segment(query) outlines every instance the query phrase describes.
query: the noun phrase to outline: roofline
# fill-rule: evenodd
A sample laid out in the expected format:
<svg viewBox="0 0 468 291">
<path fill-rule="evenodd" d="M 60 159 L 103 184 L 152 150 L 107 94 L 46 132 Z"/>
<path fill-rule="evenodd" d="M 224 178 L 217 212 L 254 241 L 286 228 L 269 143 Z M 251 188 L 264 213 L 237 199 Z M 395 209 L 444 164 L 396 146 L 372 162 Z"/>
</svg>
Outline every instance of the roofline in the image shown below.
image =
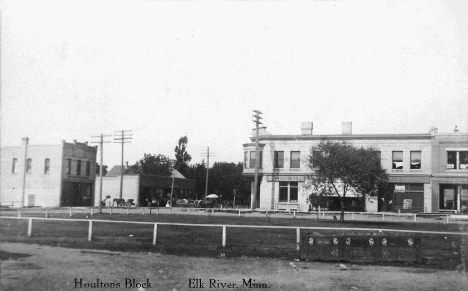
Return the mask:
<svg viewBox="0 0 468 291">
<path fill-rule="evenodd" d="M 267 135 L 259 136 L 259 140 L 317 140 L 419 140 L 430 140 L 434 138 L 430 133 L 425 133 L 423 134 L 362 134 L 340 135 Z M 255 137 L 249 138 L 254 142 Z"/>
</svg>

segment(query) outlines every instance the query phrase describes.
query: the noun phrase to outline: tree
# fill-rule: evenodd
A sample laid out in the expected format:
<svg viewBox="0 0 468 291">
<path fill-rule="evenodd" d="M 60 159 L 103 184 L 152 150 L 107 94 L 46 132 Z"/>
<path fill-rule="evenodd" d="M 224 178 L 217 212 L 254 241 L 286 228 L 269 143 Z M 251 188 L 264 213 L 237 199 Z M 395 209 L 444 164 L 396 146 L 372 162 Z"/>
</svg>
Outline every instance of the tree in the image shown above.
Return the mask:
<svg viewBox="0 0 468 291">
<path fill-rule="evenodd" d="M 368 196 L 378 196 L 379 190 L 379 185 L 387 181 L 387 176 L 381 165 L 379 152 L 371 148 L 357 148 L 345 142 L 334 142 L 325 140 L 320 142 L 317 146 L 312 147 L 310 155 L 308 159 L 308 167 L 315 172 L 311 176 L 312 193 L 310 199 L 312 201 L 318 201 L 323 197 L 336 195 L 340 197 L 341 211 L 340 221 L 344 221 L 345 199 L 346 195 L 352 193 L 361 195 L 361 199 L 365 199 Z"/>
<path fill-rule="evenodd" d="M 98 163 L 96 163 L 96 175 L 98 175 L 99 177 L 100 171 L 100 164 Z M 107 171 L 108 167 L 107 165 L 103 165 L 103 176 L 105 176 L 107 174 L 108 170 Z"/>
<path fill-rule="evenodd" d="M 236 194 L 236 203 L 246 202 L 248 196 L 250 198 L 250 183 L 249 179 L 242 175 L 243 169 L 243 165 L 240 161 L 239 163 L 215 162 L 209 171 L 209 189 L 216 194 L 221 195 L 223 200 L 228 200 L 232 201 L 234 197 L 234 189 Z"/>
<path fill-rule="evenodd" d="M 197 163 L 194 165 L 189 166 L 188 174 L 186 178 L 195 180 L 194 181 L 194 189 L 195 199 L 202 199 L 203 196 L 205 192 L 206 166 L 206 165 L 203 159 L 201 163 Z"/>
<path fill-rule="evenodd" d="M 191 158 L 190 154 L 187 153 L 186 148 L 188 143 L 188 139 L 187 136 L 184 136 L 179 138 L 178 145 L 174 148 L 176 161 L 175 162 L 174 168 L 186 177 L 189 175 L 189 167 L 188 162 L 190 162 L 192 158 Z"/>
<path fill-rule="evenodd" d="M 172 174 L 171 168 L 172 162 L 170 158 L 166 156 L 159 154 L 158 155 L 148 154 L 145 153 L 143 158 L 138 161 L 133 165 L 129 167 L 128 172 L 134 174 L 147 174 L 165 176 L 171 176 Z"/>
</svg>

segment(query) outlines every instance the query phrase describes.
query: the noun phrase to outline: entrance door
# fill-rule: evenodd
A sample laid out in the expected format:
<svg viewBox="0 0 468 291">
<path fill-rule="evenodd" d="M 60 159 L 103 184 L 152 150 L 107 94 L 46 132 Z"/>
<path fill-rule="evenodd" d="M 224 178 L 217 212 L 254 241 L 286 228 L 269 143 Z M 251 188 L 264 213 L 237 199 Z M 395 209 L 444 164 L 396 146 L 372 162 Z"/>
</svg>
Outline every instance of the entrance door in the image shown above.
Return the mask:
<svg viewBox="0 0 468 291">
<path fill-rule="evenodd" d="M 28 194 L 28 207 L 34 207 L 35 205 L 35 194 Z"/>
</svg>

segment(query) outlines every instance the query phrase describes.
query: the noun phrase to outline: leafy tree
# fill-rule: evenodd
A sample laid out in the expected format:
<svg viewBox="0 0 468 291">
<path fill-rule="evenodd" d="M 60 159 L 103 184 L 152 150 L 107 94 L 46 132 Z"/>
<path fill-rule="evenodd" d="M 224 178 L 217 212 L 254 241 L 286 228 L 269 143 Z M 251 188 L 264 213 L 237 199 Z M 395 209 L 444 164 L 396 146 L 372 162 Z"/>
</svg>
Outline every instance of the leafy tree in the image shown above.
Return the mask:
<svg viewBox="0 0 468 291">
<path fill-rule="evenodd" d="M 100 171 L 100 164 L 98 163 L 96 163 L 96 175 L 98 175 L 99 177 Z M 108 167 L 107 165 L 103 165 L 103 176 L 105 176 L 107 174 L 108 170 L 107 171 Z"/>
<path fill-rule="evenodd" d="M 379 185 L 383 185 L 387 179 L 387 175 L 381 166 L 380 158 L 380 154 L 372 148 L 357 148 L 345 142 L 334 142 L 325 140 L 320 142 L 317 146 L 312 147 L 310 155 L 308 159 L 308 165 L 314 172 L 311 176 L 311 183 L 313 191 L 310 198 L 311 201 L 318 201 L 323 197 L 336 195 L 340 197 L 341 207 L 341 213 L 340 220 L 344 222 L 345 198 L 348 193 L 360 193 L 361 199 L 365 199 L 367 195 L 372 196 L 378 196 L 379 192 Z"/>
<path fill-rule="evenodd" d="M 192 158 L 191 157 L 186 150 L 187 144 L 188 144 L 188 140 L 187 136 L 184 136 L 179 138 L 178 145 L 174 148 L 175 153 L 175 157 L 176 159 L 174 167 L 177 170 L 183 175 L 186 177 L 189 175 L 189 167 L 188 162 L 190 162 Z"/>
<path fill-rule="evenodd" d="M 206 180 L 206 165 L 204 161 L 203 159 L 201 163 L 197 163 L 194 165 L 189 166 L 188 174 L 187 174 L 186 178 L 195 180 L 194 181 L 194 187 L 195 199 L 202 199 L 204 195 L 205 191 Z"/>
<path fill-rule="evenodd" d="M 143 159 L 141 159 L 134 164 L 129 167 L 129 173 L 136 174 L 147 174 L 165 176 L 172 176 L 171 166 L 172 168 L 172 162 L 170 158 L 166 156 L 159 154 L 158 155 L 148 154 L 145 153 Z"/>
<path fill-rule="evenodd" d="M 222 200 L 227 200 L 232 201 L 234 197 L 234 189 L 236 194 L 236 204 L 247 202 L 248 197 L 250 197 L 250 183 L 248 178 L 242 175 L 243 169 L 243 164 L 239 162 L 239 163 L 216 162 L 209 170 L 209 188 L 211 192 L 222 196 Z"/>
</svg>

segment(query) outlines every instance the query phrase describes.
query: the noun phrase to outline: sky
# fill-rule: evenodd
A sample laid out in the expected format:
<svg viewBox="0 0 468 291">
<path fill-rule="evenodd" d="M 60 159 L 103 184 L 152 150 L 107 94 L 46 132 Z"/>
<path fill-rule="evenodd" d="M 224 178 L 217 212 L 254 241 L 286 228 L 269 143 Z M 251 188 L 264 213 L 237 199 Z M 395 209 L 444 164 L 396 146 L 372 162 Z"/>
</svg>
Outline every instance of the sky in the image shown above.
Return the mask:
<svg viewBox="0 0 468 291">
<path fill-rule="evenodd" d="M 243 143 L 247 143 L 254 127 L 252 110 L 260 110 L 267 130 L 273 134 L 300 134 L 301 122 L 314 122 L 314 134 L 340 134 L 342 121 L 353 121 L 353 134 L 395 133 L 427 133 L 432 126 L 438 127 L 439 132 L 452 132 L 455 126 L 467 133 L 468 116 L 468 0 L 392 1 L 298 1 L 175 1 L 127 0 L 97 1 L 75 0 L 12 1 L 0 0 L 0 70 L 1 147 L 20 145 L 22 137 L 30 137 L 30 144 L 60 144 L 62 140 L 85 142 L 99 141 L 91 136 L 115 133 L 120 130 L 132 130 L 132 142 L 125 145 L 125 160 L 132 164 L 146 153 L 174 156 L 174 149 L 180 136 L 188 136 L 188 151 L 192 156 L 192 163 L 200 162 L 210 146 L 210 162 L 242 162 Z M 121 146 L 115 142 L 104 145 L 104 165 L 120 164 Z"/>
</svg>

